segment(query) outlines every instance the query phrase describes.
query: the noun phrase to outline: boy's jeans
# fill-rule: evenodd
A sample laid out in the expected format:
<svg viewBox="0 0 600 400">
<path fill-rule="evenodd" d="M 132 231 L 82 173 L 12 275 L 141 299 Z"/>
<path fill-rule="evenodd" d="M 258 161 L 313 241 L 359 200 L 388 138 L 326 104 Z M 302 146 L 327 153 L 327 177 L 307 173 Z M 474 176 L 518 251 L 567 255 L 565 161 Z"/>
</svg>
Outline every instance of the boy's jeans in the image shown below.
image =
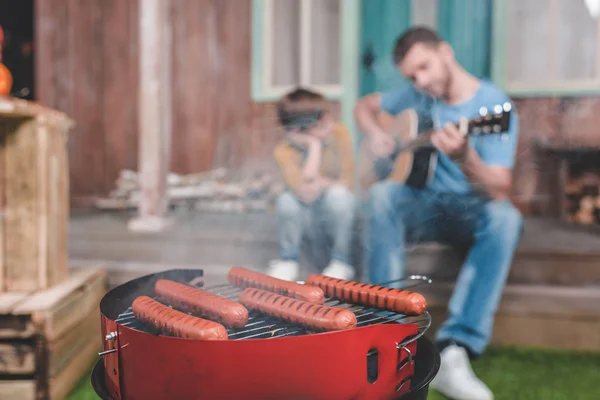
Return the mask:
<svg viewBox="0 0 600 400">
<path fill-rule="evenodd" d="M 372 187 L 367 208 L 367 226 L 366 245 L 368 278 L 371 283 L 382 283 L 405 276 L 405 252 L 408 243 L 435 242 L 469 246 L 469 252 L 457 280 L 455 289 L 449 303 L 449 317 L 437 333 L 437 340 L 453 340 L 468 346 L 476 354 L 481 354 L 490 341 L 493 325 L 493 319 L 499 303 L 516 247 L 520 239 L 523 223 L 521 213 L 508 201 L 483 201 L 480 197 L 437 193 L 427 190 L 417 190 L 405 185 L 389 182 L 380 182 Z"/>
<path fill-rule="evenodd" d="M 283 260 L 298 261 L 299 251 L 303 236 L 308 237 L 312 246 L 313 254 L 321 254 L 329 248 L 328 244 L 332 242 L 330 258 L 350 265 L 350 248 L 356 213 L 356 201 L 354 196 L 345 186 L 337 185 L 327 189 L 320 198 L 310 204 L 303 203 L 288 191 L 283 192 L 277 200 L 278 229 L 280 258 Z"/>
</svg>

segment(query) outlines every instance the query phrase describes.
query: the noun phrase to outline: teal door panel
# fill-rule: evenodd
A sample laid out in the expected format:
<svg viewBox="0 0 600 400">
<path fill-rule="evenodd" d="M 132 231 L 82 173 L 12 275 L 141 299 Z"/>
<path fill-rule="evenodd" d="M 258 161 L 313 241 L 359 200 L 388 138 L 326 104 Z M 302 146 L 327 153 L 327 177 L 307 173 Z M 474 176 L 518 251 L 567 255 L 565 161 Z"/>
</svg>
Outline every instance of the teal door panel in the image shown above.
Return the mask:
<svg viewBox="0 0 600 400">
<path fill-rule="evenodd" d="M 364 95 L 389 88 L 405 81 L 394 65 L 392 54 L 394 44 L 398 36 L 411 25 L 411 0 L 361 0 L 361 54 L 360 79 L 360 95 Z"/>
<path fill-rule="evenodd" d="M 491 73 L 491 46 L 492 24 L 492 0 L 438 0 L 438 14 L 437 23 L 439 32 L 443 38 L 453 46 L 457 60 L 471 73 L 480 78 L 489 78 Z"/>
</svg>

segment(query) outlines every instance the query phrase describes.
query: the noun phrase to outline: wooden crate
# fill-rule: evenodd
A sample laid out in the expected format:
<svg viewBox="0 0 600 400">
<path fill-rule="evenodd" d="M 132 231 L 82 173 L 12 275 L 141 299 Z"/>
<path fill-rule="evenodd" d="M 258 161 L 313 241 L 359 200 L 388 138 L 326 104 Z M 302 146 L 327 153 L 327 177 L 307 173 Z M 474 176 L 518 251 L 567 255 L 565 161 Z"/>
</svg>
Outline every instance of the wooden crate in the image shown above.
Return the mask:
<svg viewBox="0 0 600 400">
<path fill-rule="evenodd" d="M 0 292 L 33 291 L 48 288 L 67 278 L 67 231 L 69 208 L 69 184 L 68 179 L 67 134 L 73 124 L 71 120 L 61 113 L 24 100 L 0 97 Z"/>
<path fill-rule="evenodd" d="M 107 290 L 107 273 L 105 269 L 95 268 L 81 268 L 73 270 L 69 278 L 50 289 L 29 293 L 0 293 L 0 399 L 38 400 L 43 399 L 64 400 L 86 374 L 102 349 L 99 302 Z"/>
</svg>

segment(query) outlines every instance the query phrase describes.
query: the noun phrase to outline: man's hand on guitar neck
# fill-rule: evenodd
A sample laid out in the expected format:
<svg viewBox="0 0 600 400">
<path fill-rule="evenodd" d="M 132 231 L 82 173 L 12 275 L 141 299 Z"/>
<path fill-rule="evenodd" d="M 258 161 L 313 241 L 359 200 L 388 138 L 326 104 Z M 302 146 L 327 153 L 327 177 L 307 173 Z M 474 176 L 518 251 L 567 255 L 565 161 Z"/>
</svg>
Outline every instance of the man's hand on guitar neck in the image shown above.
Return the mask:
<svg viewBox="0 0 600 400">
<path fill-rule="evenodd" d="M 452 123 L 448 123 L 441 129 L 432 133 L 431 140 L 432 144 L 441 152 L 447 155 L 455 161 L 460 162 L 464 159 L 467 153 L 469 145 L 465 135 L 463 135 Z"/>
<path fill-rule="evenodd" d="M 295 191 L 296 194 L 301 201 L 307 204 L 311 204 L 321 196 L 325 190 L 331 186 L 335 183 L 333 180 L 320 176 L 309 182 L 306 182 L 300 185 Z"/>
</svg>

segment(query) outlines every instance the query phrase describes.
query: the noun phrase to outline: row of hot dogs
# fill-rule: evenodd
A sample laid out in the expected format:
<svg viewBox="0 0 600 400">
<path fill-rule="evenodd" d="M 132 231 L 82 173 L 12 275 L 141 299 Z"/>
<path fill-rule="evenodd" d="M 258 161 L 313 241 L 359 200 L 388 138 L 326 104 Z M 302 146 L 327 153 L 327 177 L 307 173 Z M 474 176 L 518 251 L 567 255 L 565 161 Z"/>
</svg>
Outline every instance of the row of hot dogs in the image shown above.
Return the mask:
<svg viewBox="0 0 600 400">
<path fill-rule="evenodd" d="M 425 298 L 419 293 L 333 278 L 316 274 L 309 276 L 304 284 L 280 280 L 246 268 L 234 267 L 229 271 L 228 280 L 231 285 L 243 289 L 237 301 L 188 285 L 169 280 L 158 280 L 153 288 L 157 295 L 174 306 L 194 312 L 198 317 L 177 310 L 147 296 L 137 297 L 132 306 L 134 315 L 146 323 L 172 335 L 185 338 L 211 340 L 228 340 L 227 327 L 238 329 L 247 325 L 250 310 L 254 310 L 306 328 L 318 331 L 329 331 L 355 328 L 358 320 L 352 311 L 339 307 L 332 307 L 324 305 L 325 298 L 337 299 L 349 303 L 410 315 L 418 315 L 424 312 L 426 307 Z"/>
</svg>

